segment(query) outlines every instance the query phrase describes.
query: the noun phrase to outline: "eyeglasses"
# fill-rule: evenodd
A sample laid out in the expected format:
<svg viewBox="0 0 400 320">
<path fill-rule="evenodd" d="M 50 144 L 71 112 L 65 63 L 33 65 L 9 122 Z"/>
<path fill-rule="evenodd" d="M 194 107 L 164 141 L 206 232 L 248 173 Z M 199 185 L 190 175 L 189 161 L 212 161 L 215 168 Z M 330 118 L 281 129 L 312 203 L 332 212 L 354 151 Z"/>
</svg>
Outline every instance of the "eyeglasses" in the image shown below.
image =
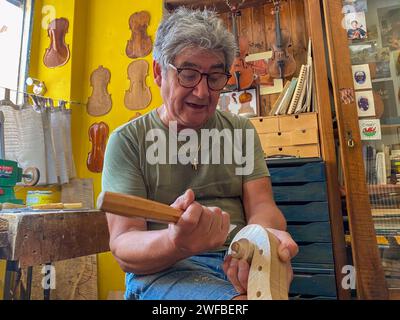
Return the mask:
<svg viewBox="0 0 400 320">
<path fill-rule="evenodd" d="M 178 81 L 181 86 L 185 88 L 193 88 L 197 86 L 201 81 L 203 76 L 206 76 L 207 80 L 207 84 L 209 89 L 215 91 L 219 91 L 223 89 L 226 85 L 228 81 L 231 77 L 231 75 L 227 73 L 218 72 L 206 73 L 202 73 L 197 70 L 189 68 L 178 68 L 171 64 L 168 65 L 172 68 L 177 71 L 178 77 Z"/>
</svg>

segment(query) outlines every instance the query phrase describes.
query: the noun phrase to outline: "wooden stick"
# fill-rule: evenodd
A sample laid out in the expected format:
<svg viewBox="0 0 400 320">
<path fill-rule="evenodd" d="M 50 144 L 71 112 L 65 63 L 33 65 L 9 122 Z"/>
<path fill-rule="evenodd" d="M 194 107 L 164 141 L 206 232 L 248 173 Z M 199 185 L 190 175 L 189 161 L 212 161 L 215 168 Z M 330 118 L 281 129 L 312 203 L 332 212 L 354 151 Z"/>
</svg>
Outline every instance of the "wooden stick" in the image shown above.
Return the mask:
<svg viewBox="0 0 400 320">
<path fill-rule="evenodd" d="M 104 192 L 98 197 L 97 204 L 97 208 L 102 211 L 127 217 L 141 217 L 149 220 L 166 223 L 176 223 L 179 219 L 183 211 L 176 209 L 164 204 L 139 197 L 120 193 Z"/>
</svg>

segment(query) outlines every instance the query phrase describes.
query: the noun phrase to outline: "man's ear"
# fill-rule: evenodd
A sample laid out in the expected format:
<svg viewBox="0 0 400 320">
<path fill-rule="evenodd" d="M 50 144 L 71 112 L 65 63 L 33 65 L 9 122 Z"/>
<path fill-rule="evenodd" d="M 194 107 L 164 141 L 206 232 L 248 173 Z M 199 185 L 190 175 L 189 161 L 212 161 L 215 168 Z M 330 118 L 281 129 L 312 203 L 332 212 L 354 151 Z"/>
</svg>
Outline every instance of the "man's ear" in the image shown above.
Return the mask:
<svg viewBox="0 0 400 320">
<path fill-rule="evenodd" d="M 162 69 L 160 65 L 157 61 L 153 60 L 153 74 L 155 83 L 160 87 L 161 87 L 162 79 Z"/>
</svg>

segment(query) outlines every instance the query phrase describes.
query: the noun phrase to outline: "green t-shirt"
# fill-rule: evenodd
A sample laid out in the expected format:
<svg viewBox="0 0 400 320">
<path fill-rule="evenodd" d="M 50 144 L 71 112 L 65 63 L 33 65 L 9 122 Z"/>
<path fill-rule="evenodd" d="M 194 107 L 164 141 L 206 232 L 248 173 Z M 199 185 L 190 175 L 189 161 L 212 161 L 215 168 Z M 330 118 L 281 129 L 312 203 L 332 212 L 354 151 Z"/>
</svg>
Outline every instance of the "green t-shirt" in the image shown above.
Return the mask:
<svg viewBox="0 0 400 320">
<path fill-rule="evenodd" d="M 155 108 L 153 111 L 118 128 L 111 134 L 106 149 L 102 179 L 102 191 L 117 192 L 139 196 L 170 205 L 189 188 L 193 190 L 197 201 L 205 206 L 216 206 L 229 213 L 231 218 L 231 223 L 237 226 L 229 236 L 225 244 L 229 245 L 235 234 L 246 225 L 242 197 L 243 191 L 242 187 L 245 182 L 263 177 L 269 176 L 260 141 L 254 127 L 248 119 L 225 112 L 217 110 L 201 130 L 197 130 L 198 141 L 192 140 L 192 152 L 186 153 L 191 162 L 186 164 L 177 157 L 177 150 L 182 150 L 191 137 L 183 141 L 176 141 L 176 134 L 163 124 Z M 232 147 L 232 152 L 224 150 L 226 145 L 232 145 L 228 139 L 223 139 L 210 140 L 208 151 L 203 149 L 205 144 L 200 144 L 208 129 L 214 129 L 214 133 L 225 132 L 237 148 Z M 155 142 L 169 141 L 177 146 L 170 151 L 168 144 L 165 150 L 157 150 Z M 148 228 L 152 230 L 165 228 L 166 225 L 148 221 Z M 213 148 L 220 152 L 220 164 L 213 164 L 214 156 L 212 152 Z M 236 160 L 233 150 L 241 150 L 243 156 L 242 161 Z M 194 158 L 198 159 L 199 164 L 196 171 L 192 165 Z M 250 168 L 238 175 L 238 168 Z M 246 136 L 249 132 L 255 138 L 246 140 Z M 208 160 L 202 158 L 207 152 L 211 155 Z M 248 146 L 245 141 L 250 141 Z"/>
</svg>

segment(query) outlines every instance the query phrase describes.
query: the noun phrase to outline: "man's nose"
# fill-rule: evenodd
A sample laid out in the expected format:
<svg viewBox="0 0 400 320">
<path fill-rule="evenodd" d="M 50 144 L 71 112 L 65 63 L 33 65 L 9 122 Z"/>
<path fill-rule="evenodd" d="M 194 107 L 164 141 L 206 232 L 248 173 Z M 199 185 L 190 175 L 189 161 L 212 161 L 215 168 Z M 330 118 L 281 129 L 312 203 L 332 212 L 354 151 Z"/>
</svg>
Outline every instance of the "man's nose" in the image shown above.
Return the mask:
<svg viewBox="0 0 400 320">
<path fill-rule="evenodd" d="M 207 81 L 207 77 L 204 75 L 203 75 L 201 80 L 198 85 L 194 88 L 193 93 L 195 95 L 200 98 L 204 98 L 209 96 L 209 90 Z"/>
</svg>

